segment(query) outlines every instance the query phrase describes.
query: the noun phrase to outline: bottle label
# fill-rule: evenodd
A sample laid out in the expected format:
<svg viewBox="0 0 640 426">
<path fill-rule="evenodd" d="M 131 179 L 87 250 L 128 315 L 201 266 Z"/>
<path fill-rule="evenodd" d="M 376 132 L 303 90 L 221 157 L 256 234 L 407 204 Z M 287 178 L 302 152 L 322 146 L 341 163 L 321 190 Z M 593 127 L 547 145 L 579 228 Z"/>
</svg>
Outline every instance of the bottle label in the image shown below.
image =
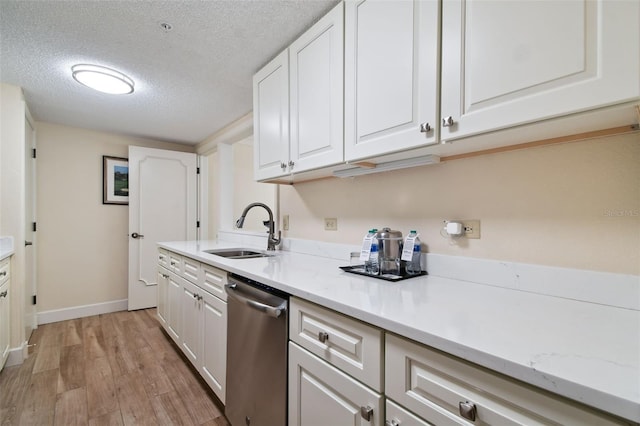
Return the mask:
<svg viewBox="0 0 640 426">
<path fill-rule="evenodd" d="M 369 260 L 371 251 L 371 248 L 373 237 L 374 236 L 369 234 L 364 237 L 360 255 L 360 260 L 365 262 Z"/>
<path fill-rule="evenodd" d="M 406 237 L 403 247 L 402 255 L 401 256 L 401 260 L 409 262 L 412 260 L 413 253 L 414 249 L 415 241 L 419 234 L 411 234 Z"/>
</svg>

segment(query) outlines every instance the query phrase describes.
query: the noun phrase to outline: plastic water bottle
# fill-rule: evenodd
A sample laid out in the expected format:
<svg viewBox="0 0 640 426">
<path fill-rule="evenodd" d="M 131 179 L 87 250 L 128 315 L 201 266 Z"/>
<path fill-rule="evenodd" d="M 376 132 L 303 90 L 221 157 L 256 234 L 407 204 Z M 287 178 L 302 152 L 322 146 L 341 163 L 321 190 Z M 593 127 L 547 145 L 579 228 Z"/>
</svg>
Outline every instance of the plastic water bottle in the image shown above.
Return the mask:
<svg viewBox="0 0 640 426">
<path fill-rule="evenodd" d="M 372 240 L 370 254 L 368 263 L 369 267 L 367 272 L 372 275 L 378 275 L 380 271 L 379 260 L 379 247 L 378 240 L 376 236 L 377 232 L 377 229 L 374 229 L 373 232 L 374 234 Z"/>
<path fill-rule="evenodd" d="M 414 275 L 421 273 L 421 262 L 420 264 L 421 256 L 421 244 L 418 236 L 416 230 L 411 230 L 408 238 L 415 237 L 414 241 L 413 250 L 411 261 L 407 262 L 406 266 L 406 270 L 407 274 Z"/>
</svg>

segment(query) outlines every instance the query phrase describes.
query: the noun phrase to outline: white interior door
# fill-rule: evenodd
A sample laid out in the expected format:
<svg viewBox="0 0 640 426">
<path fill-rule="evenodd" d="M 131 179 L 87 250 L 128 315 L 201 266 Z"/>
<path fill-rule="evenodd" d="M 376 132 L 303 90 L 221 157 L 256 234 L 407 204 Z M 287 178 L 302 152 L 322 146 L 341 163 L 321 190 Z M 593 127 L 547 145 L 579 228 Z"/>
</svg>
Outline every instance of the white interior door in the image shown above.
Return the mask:
<svg viewBox="0 0 640 426">
<path fill-rule="evenodd" d="M 128 309 L 133 310 L 157 306 L 157 243 L 164 241 L 195 240 L 197 233 L 197 162 L 195 154 L 131 146 L 129 150 L 129 276 Z"/>
<path fill-rule="evenodd" d="M 24 337 L 27 342 L 33 330 L 37 325 L 35 304 L 36 288 L 36 211 L 35 207 L 36 187 L 36 163 L 34 154 L 36 147 L 35 129 L 28 114 L 25 120 L 25 280 L 24 303 L 24 321 L 25 333 Z"/>
</svg>

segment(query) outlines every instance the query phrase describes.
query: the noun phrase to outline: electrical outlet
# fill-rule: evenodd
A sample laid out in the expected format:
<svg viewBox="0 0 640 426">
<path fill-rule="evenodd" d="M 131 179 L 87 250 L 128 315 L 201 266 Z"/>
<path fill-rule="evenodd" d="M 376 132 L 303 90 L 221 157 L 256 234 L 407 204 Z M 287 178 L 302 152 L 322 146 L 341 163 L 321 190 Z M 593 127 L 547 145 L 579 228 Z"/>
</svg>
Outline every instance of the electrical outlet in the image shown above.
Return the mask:
<svg viewBox="0 0 640 426">
<path fill-rule="evenodd" d="M 288 231 L 289 229 L 289 215 L 283 215 L 283 230 Z"/>
<path fill-rule="evenodd" d="M 480 220 L 462 220 L 463 226 L 464 236 L 469 239 L 480 239 Z"/>
<path fill-rule="evenodd" d="M 337 218 L 325 218 L 324 221 L 324 229 L 328 231 L 337 231 L 338 227 L 337 222 Z"/>
</svg>

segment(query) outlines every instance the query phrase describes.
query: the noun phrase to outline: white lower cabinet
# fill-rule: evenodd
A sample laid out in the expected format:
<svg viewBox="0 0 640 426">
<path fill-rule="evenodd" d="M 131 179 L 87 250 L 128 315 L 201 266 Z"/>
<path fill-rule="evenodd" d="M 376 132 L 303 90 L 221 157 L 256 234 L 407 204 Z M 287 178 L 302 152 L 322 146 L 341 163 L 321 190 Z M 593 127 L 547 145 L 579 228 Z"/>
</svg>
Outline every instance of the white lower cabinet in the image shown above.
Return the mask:
<svg viewBox="0 0 640 426">
<path fill-rule="evenodd" d="M 437 425 L 550 425 L 613 425 L 628 424 L 580 405 L 511 379 L 505 376 L 452 357 L 443 353 L 394 335 L 386 334 L 385 369 L 385 387 L 386 396 L 427 421 Z"/>
<path fill-rule="evenodd" d="M 164 254 L 160 253 L 159 264 L 168 263 L 171 271 L 161 266 L 158 269 L 158 318 L 167 332 L 198 371 L 223 404 L 226 392 L 226 364 L 227 306 L 224 285 L 227 281 L 227 273 L 211 266 L 201 264 L 195 260 L 169 252 Z M 179 276 L 175 271 L 179 271 Z"/>
<path fill-rule="evenodd" d="M 375 425 L 380 426 L 384 425 L 383 412 L 383 400 L 382 396 L 294 343 L 289 342 L 289 425 L 306 426 L 322 426 L 333 425 L 354 426 Z"/>
<path fill-rule="evenodd" d="M 8 357 L 10 344 L 10 258 L 5 258 L 0 264 L 0 370 L 3 368 Z"/>
</svg>

